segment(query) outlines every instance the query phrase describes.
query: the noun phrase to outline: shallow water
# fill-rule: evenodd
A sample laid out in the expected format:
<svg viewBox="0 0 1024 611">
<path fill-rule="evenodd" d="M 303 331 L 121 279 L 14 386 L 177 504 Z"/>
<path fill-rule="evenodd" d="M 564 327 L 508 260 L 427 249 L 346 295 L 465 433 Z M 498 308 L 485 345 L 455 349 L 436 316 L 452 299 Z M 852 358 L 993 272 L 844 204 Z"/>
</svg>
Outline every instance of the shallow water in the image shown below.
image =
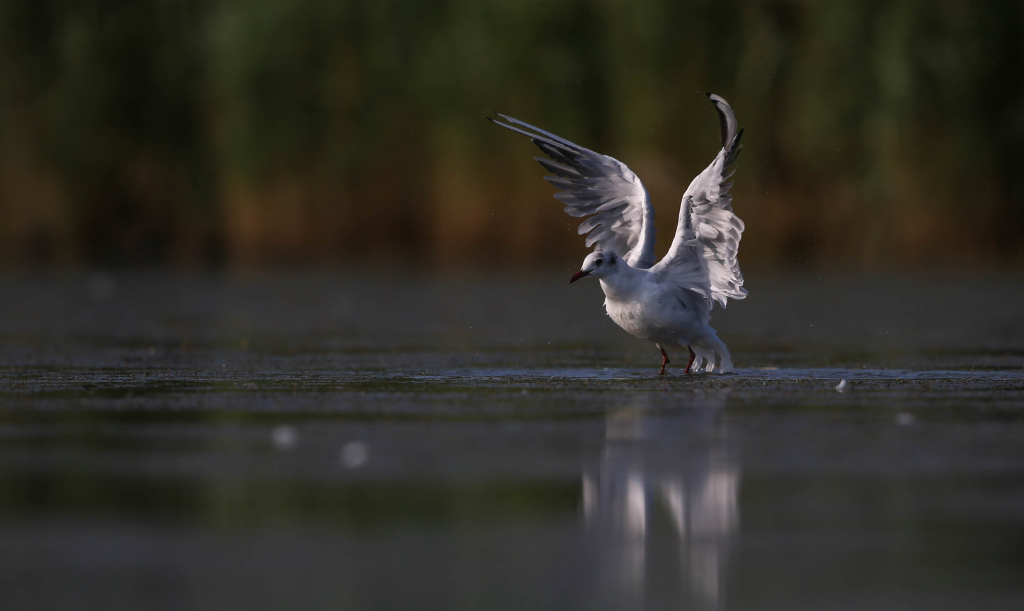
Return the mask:
<svg viewBox="0 0 1024 611">
<path fill-rule="evenodd" d="M 716 315 L 714 323 L 735 354 L 736 374 L 656 376 L 661 357 L 654 348 L 624 335 L 601 314 L 599 288 L 558 275 L 409 277 L 388 280 L 323 273 L 249 277 L 141 274 L 11 275 L 0 280 L 0 595 L 3 609 L 219 609 L 232 608 L 385 609 L 1019 609 L 1024 603 L 1024 322 L 1021 277 L 752 277 L 750 298 Z"/>
</svg>

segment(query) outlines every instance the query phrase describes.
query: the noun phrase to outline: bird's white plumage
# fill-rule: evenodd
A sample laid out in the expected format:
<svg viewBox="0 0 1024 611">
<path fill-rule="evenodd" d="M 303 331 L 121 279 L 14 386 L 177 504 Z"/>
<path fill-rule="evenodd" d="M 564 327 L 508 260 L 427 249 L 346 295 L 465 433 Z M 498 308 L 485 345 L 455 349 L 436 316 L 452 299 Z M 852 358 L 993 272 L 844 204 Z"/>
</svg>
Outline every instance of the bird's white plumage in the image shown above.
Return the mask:
<svg viewBox="0 0 1024 611">
<path fill-rule="evenodd" d="M 606 311 L 615 323 L 635 336 L 665 345 L 686 346 L 695 354 L 698 371 L 713 371 L 718 355 L 720 372 L 733 368 L 728 351 L 708 322 L 714 301 L 725 307 L 728 299 L 743 299 L 746 295 L 736 254 L 745 224 L 733 213 L 729 191 L 732 165 L 739 152 L 742 133 L 732 109 L 722 97 L 707 94 L 719 114 L 723 147 L 710 165 L 693 180 L 683 196 L 676 233 L 666 256 L 655 265 L 654 249 L 654 210 L 647 192 L 637 175 L 620 161 L 585 148 L 519 120 L 502 115 L 497 124 L 527 136 L 551 159 L 535 158 L 555 175 L 544 178 L 562 190 L 554 196 L 567 205 L 565 211 L 574 217 L 590 216 L 579 226 L 579 234 L 588 234 L 586 245 L 597 247 L 585 260 L 578 277 L 587 275 L 599 278 L 606 297 Z"/>
<path fill-rule="evenodd" d="M 723 126 L 723 147 L 711 164 L 692 181 L 683 197 L 675 236 L 667 254 L 652 270 L 685 288 L 699 293 L 725 307 L 727 298 L 743 299 L 748 292 L 742 288 L 743 280 L 737 258 L 739 244 L 745 225 L 733 212 L 728 180 L 733 176 L 730 167 L 739 153 L 742 130 L 736 131 L 737 122 L 731 107 L 719 96 L 711 94 L 710 98 L 719 111 Z"/>
</svg>

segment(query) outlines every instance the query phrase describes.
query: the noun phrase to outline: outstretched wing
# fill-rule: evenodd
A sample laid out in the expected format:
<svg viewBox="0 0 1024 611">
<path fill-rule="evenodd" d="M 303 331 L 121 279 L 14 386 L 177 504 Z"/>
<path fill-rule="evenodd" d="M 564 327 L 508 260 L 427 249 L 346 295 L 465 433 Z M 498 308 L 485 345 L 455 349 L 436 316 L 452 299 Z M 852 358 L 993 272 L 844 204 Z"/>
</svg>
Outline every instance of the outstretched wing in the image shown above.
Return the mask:
<svg viewBox="0 0 1024 611">
<path fill-rule="evenodd" d="M 547 181 L 563 190 L 554 196 L 565 204 L 565 213 L 577 217 L 590 217 L 579 226 L 579 234 L 587 234 L 586 246 L 597 244 L 597 250 L 614 251 L 633 267 L 650 268 L 655 262 L 653 249 L 655 237 L 654 212 L 647 192 L 640 180 L 626 165 L 611 157 L 594 152 L 555 135 L 513 118 L 498 114 L 505 122 L 490 118 L 493 123 L 529 137 L 550 159 L 536 157 L 537 162 L 556 175 L 544 177 Z"/>
<path fill-rule="evenodd" d="M 683 197 L 676 233 L 667 255 L 651 269 L 680 288 L 691 290 L 725 307 L 727 298 L 743 299 L 747 294 L 737 258 L 739 244 L 745 224 L 733 213 L 728 182 L 734 170 L 730 169 L 741 148 L 742 129 L 737 130 L 738 123 L 735 114 L 727 102 L 718 95 L 707 94 L 719 114 L 723 147 L 712 163 L 693 180 Z"/>
</svg>

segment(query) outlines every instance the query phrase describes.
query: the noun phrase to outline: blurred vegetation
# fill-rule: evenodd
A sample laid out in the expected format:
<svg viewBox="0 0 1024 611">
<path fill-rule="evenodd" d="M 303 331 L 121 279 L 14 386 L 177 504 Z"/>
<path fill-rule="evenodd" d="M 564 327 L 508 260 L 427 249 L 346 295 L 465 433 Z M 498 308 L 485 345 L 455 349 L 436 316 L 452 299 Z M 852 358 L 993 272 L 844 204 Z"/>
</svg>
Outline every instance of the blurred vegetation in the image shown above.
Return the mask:
<svg viewBox="0 0 1024 611">
<path fill-rule="evenodd" d="M 33 264 L 134 264 L 223 265 L 412 263 L 429 266 L 574 264 L 586 251 L 535 164 L 532 144 L 482 120 L 486 110 L 511 114 L 625 161 L 644 179 L 659 211 L 660 248 L 666 250 L 685 186 L 717 151 L 717 122 L 700 91 L 715 91 L 730 100 L 747 130 L 735 188 L 735 207 L 748 226 L 740 259 L 744 264 L 873 267 L 1024 263 L 1024 4 L 1014 0 L 973 3 L 959 1 L 553 0 L 209 0 L 4 0 L 0 5 L 0 260 L 10 266 Z"/>
</svg>

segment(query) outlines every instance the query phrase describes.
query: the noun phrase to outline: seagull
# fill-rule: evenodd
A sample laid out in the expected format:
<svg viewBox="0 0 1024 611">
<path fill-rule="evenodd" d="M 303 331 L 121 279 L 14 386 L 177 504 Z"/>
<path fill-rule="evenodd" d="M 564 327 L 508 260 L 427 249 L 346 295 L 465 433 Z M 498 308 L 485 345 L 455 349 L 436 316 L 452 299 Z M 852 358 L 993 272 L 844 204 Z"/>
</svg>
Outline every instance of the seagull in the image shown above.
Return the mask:
<svg viewBox="0 0 1024 611">
<path fill-rule="evenodd" d="M 722 147 L 711 164 L 692 181 L 683 196 L 676 232 L 667 254 L 657 263 L 654 254 L 655 231 L 654 210 L 648 193 L 638 176 L 619 160 L 588 149 L 522 121 L 495 112 L 500 119 L 488 117 L 492 122 L 530 138 L 548 158 L 534 158 L 552 174 L 544 179 L 561 190 L 553 196 L 565 204 L 565 213 L 575 217 L 588 217 L 577 230 L 580 235 L 587 234 L 586 247 L 595 246 L 569 284 L 586 277 L 598 279 L 605 295 L 606 314 L 621 328 L 636 337 L 653 342 L 662 354 L 661 376 L 670 362 L 664 346 L 688 347 L 689 359 L 684 373 L 716 371 L 723 373 L 733 370 L 730 353 L 709 323 L 714 302 L 725 308 L 729 298 L 739 300 L 747 295 L 736 256 L 745 224 L 734 214 L 729 187 L 743 132 L 730 105 L 720 95 L 706 94 L 719 116 Z"/>
</svg>

